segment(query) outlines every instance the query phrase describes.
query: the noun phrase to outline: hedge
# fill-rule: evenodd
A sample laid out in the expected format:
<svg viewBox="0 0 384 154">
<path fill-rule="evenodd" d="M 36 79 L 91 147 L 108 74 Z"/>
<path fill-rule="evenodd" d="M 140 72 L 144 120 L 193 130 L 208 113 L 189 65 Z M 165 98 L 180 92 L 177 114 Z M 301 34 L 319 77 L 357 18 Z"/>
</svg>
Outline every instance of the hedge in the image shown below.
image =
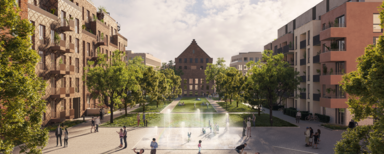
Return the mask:
<svg viewBox="0 0 384 154">
<path fill-rule="evenodd" d="M 284 106 L 282 105 L 274 105 L 272 109 L 273 110 L 278 110 L 280 108 L 284 108 Z"/>
<path fill-rule="evenodd" d="M 314 114 L 318 117 L 320 122 L 329 123 L 330 119 L 330 117 L 325 115 L 317 114 L 318 113 Z"/>
<path fill-rule="evenodd" d="M 296 117 L 297 110 L 295 108 L 291 107 L 289 108 L 284 108 L 283 112 L 284 114 L 292 117 Z M 315 113 L 315 114 L 318 118 L 320 122 L 327 123 L 329 123 L 330 119 L 330 117 L 328 116 Z M 301 118 L 299 119 L 304 120 L 305 120 L 306 117 L 311 114 L 312 116 L 312 113 L 310 113 L 307 111 L 301 111 Z"/>
</svg>

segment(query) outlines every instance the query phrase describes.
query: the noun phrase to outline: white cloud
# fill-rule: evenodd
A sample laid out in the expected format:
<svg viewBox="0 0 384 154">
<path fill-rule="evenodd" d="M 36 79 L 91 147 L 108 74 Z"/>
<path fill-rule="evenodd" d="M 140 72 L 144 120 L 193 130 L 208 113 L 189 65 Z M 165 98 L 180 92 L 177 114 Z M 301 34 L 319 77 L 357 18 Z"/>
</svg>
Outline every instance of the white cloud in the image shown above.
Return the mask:
<svg viewBox="0 0 384 154">
<path fill-rule="evenodd" d="M 121 24 L 121 34 L 128 38 L 128 49 L 138 52 L 150 53 L 164 62 L 175 59 L 191 42 L 195 38 L 197 42 L 215 61 L 219 57 L 224 57 L 228 65 L 231 57 L 239 52 L 258 51 L 262 51 L 265 44 L 266 44 L 277 38 L 277 29 L 281 27 L 298 16 L 311 8 L 322 0 L 260 0 L 256 3 L 253 3 L 249 0 L 107 0 L 93 0 L 96 6 L 104 6 L 110 12 L 112 17 Z M 201 4 L 201 12 L 190 11 L 196 7 L 195 4 Z"/>
</svg>

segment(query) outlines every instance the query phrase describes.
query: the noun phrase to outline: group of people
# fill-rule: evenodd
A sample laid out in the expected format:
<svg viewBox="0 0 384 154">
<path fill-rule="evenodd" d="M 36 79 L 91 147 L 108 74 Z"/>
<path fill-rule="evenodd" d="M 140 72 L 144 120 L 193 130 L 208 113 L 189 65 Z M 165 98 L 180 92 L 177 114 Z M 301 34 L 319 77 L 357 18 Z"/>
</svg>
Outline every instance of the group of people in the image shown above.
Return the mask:
<svg viewBox="0 0 384 154">
<path fill-rule="evenodd" d="M 185 106 L 185 103 L 184 102 L 180 102 L 179 101 L 178 106 Z"/>
<path fill-rule="evenodd" d="M 127 133 L 126 126 L 122 126 L 124 127 L 120 129 L 120 132 L 117 131 L 117 133 L 119 134 L 120 144 L 119 148 L 120 146 L 120 148 L 123 147 L 123 141 L 124 139 L 124 144 L 125 144 L 124 148 L 128 147 L 127 146 L 127 140 L 126 142 L 127 137 Z"/>
<path fill-rule="evenodd" d="M 98 128 L 100 124 L 100 117 L 92 117 L 91 122 L 91 134 L 93 129 L 95 133 L 98 132 Z"/>
<path fill-rule="evenodd" d="M 256 126 L 255 123 L 256 125 L 255 121 L 256 123 L 256 118 L 254 114 L 253 115 L 252 117 L 244 118 L 243 123 L 243 135 L 241 136 L 245 137 L 243 136 L 251 137 L 251 128 L 252 126 L 251 121 L 252 121 L 254 126 Z M 247 135 L 245 135 L 245 134 L 247 130 Z"/>
<path fill-rule="evenodd" d="M 57 140 L 57 145 L 55 146 L 58 146 L 59 139 L 60 141 L 60 146 L 62 146 L 62 135 L 64 135 L 64 147 L 68 147 L 68 136 L 69 134 L 67 128 L 65 128 L 64 134 L 61 127 L 61 125 L 60 123 L 55 131 L 55 135 Z"/>
<path fill-rule="evenodd" d="M 144 127 L 147 127 L 148 120 L 147 122 L 145 114 L 144 112 L 142 118 Z M 140 121 L 140 113 L 138 113 L 137 116 L 137 127 L 139 127 Z"/>
<path fill-rule="evenodd" d="M 320 140 L 320 136 L 321 132 L 320 129 L 317 129 L 317 132 L 314 133 L 313 129 L 311 127 L 307 127 L 305 133 L 304 131 L 305 138 L 305 142 L 306 142 L 305 146 L 314 148 L 318 149 L 317 144 L 319 144 Z M 314 145 L 313 143 L 314 141 Z"/>
</svg>

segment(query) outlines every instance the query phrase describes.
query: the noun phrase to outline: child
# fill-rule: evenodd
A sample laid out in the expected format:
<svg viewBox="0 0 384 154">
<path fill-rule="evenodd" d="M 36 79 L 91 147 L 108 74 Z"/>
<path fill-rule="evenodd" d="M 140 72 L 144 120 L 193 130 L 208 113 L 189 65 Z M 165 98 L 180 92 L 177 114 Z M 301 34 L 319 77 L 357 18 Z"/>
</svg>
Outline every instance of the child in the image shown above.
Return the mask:
<svg viewBox="0 0 384 154">
<path fill-rule="evenodd" d="M 203 141 L 199 140 L 198 149 L 199 147 L 199 152 L 198 153 L 200 154 L 201 152 L 201 142 Z"/>
<path fill-rule="evenodd" d="M 319 135 L 317 131 L 314 136 L 313 134 L 314 138 L 314 140 L 315 149 L 319 149 L 317 147 L 318 141 L 318 137 Z M 312 146 L 313 147 L 314 149 L 314 146 Z"/>
<path fill-rule="evenodd" d="M 188 134 L 188 143 L 190 141 L 191 133 L 190 131 Z"/>
<path fill-rule="evenodd" d="M 120 132 L 117 131 L 118 135 L 119 133 L 120 142 L 120 146 L 118 147 L 122 147 L 123 143 L 124 134 L 123 129 L 120 129 Z"/>
<path fill-rule="evenodd" d="M 202 128 L 202 133 L 205 134 L 206 132 L 204 128 Z"/>
</svg>

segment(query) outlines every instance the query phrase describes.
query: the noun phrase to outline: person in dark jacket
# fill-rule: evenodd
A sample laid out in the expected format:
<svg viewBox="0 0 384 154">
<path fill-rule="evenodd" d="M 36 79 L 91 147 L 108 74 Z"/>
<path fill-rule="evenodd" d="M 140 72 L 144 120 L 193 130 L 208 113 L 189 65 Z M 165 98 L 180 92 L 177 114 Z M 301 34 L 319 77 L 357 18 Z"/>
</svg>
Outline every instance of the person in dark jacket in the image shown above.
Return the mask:
<svg viewBox="0 0 384 154">
<path fill-rule="evenodd" d="M 244 143 L 244 144 L 237 146 L 235 149 L 237 153 L 241 154 L 247 145 L 247 143 Z"/>
<path fill-rule="evenodd" d="M 356 127 L 354 120 L 351 120 L 349 123 L 348 127 L 352 129 Z"/>
<path fill-rule="evenodd" d="M 245 132 L 247 126 L 246 122 L 246 118 L 244 118 L 243 125 L 243 138 L 245 135 L 246 137 Z"/>
<path fill-rule="evenodd" d="M 100 111 L 100 119 L 103 120 L 103 108 L 101 108 Z"/>
<path fill-rule="evenodd" d="M 55 132 L 55 134 L 57 141 L 57 145 L 58 147 L 58 142 L 60 138 L 60 146 L 62 146 L 62 141 L 61 137 L 63 133 L 62 132 L 62 128 L 61 130 L 60 124 L 59 124 Z"/>
</svg>

